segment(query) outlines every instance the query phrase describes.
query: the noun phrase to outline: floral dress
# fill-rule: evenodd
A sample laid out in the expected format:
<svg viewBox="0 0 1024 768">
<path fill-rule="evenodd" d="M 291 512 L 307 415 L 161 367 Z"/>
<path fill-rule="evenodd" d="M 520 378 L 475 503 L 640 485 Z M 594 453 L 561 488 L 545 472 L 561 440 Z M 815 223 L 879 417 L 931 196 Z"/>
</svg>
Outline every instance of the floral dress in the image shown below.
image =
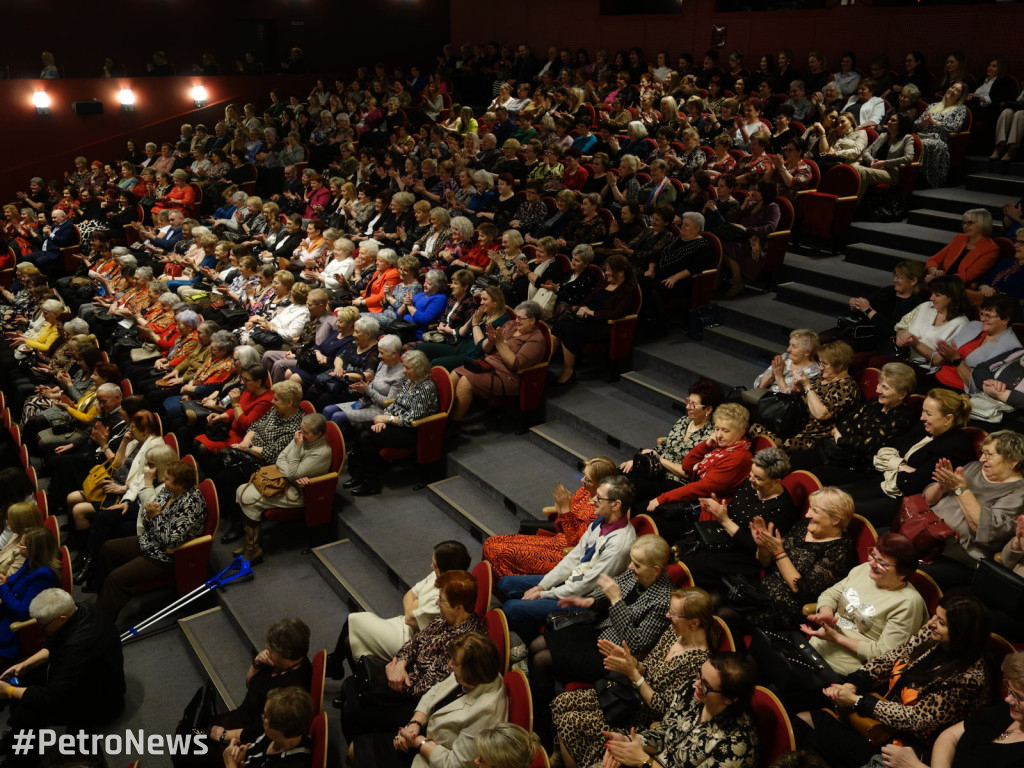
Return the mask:
<svg viewBox="0 0 1024 768">
<path fill-rule="evenodd" d="M 523 534 L 490 536 L 484 543 L 482 559 L 489 561 L 496 579 L 509 575 L 528 574 L 546 574 L 560 562 L 566 549 L 575 547 L 586 530 L 593 523 L 596 512 L 591 502 L 592 492 L 582 485 L 572 496 L 568 511 L 557 516 L 554 521 L 555 533 L 541 530 L 535 535 Z"/>
<path fill-rule="evenodd" d="M 758 763 L 758 731 L 750 712 L 728 708 L 706 722 L 701 722 L 702 703 L 694 697 L 691 686 L 684 686 L 679 692 L 656 729 L 644 731 L 640 734 L 648 746 L 659 751 L 659 760 L 667 768 L 754 768 Z"/>
<path fill-rule="evenodd" d="M 777 442 L 789 454 L 809 449 L 820 439 L 828 437 L 831 433 L 834 423 L 850 409 L 859 404 L 862 397 L 860 389 L 855 380 L 849 376 L 825 382 L 819 377 L 810 380 L 808 385 L 810 389 L 816 392 L 823 405 L 832 416 L 827 420 L 819 420 L 809 414 L 806 422 L 797 434 L 783 441 L 759 424 L 754 424 L 750 431 L 752 435 L 767 435 Z"/>
<path fill-rule="evenodd" d="M 915 130 L 923 146 L 922 164 L 925 178 L 929 186 L 934 188 L 944 186 L 949 171 L 950 159 L 948 140 L 949 134 L 961 130 L 968 115 L 966 105 L 959 105 L 948 111 L 942 112 L 942 102 L 932 105 L 915 123 Z M 926 116 L 930 116 L 932 121 L 931 126 L 924 123 Z"/>
<path fill-rule="evenodd" d="M 714 427 L 711 419 L 688 436 L 686 433 L 690 426 L 691 420 L 689 416 L 682 416 L 672 428 L 665 441 L 658 450 L 659 455 L 673 463 L 681 463 L 695 446 L 709 437 L 713 431 Z M 662 469 L 664 478 L 680 484 L 684 483 L 683 479 L 666 469 Z"/>
<path fill-rule="evenodd" d="M 630 727 L 648 728 L 663 716 L 677 691 L 695 679 L 710 653 L 704 649 L 690 650 L 667 659 L 667 654 L 678 638 L 671 626 L 665 631 L 657 644 L 647 656 L 643 672 L 644 678 L 654 692 L 650 705 L 642 704 L 628 727 L 613 727 L 606 723 L 594 689 L 577 690 L 561 694 L 554 699 L 551 706 L 552 715 L 559 742 L 569 751 L 578 766 L 588 766 L 600 763 L 604 752 L 604 740 L 600 731 L 605 730 L 626 734 Z"/>
</svg>

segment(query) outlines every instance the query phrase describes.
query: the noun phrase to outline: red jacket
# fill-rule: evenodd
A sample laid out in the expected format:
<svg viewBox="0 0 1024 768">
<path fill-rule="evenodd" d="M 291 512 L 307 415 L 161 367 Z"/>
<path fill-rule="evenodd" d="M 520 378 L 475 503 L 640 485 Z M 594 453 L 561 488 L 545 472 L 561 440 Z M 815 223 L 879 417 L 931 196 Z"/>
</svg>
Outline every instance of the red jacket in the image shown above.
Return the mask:
<svg viewBox="0 0 1024 768">
<path fill-rule="evenodd" d="M 373 277 L 364 292 L 363 296 L 366 300 L 366 306 L 369 311 L 374 313 L 378 313 L 382 311 L 383 298 L 385 285 L 387 285 L 393 288 L 400 282 L 400 276 L 397 267 L 392 267 L 383 272 L 378 271 Z"/>
<path fill-rule="evenodd" d="M 727 496 L 749 476 L 752 464 L 749 442 L 742 438 L 738 444 L 725 449 L 709 447 L 706 441 L 702 441 L 689 452 L 682 463 L 682 469 L 686 472 L 692 472 L 706 458 L 713 461 L 706 470 L 693 481 L 676 489 L 664 493 L 657 497 L 659 504 L 681 501 L 691 501 L 716 494 L 720 496 Z"/>
<path fill-rule="evenodd" d="M 990 237 L 983 237 L 978 241 L 973 249 L 967 253 L 955 274 L 968 286 L 980 280 L 983 275 L 994 266 L 999 256 L 999 247 Z M 954 237 L 950 243 L 927 261 L 926 268 L 936 268 L 947 272 L 963 251 L 967 242 L 967 235 L 959 234 Z"/>
</svg>

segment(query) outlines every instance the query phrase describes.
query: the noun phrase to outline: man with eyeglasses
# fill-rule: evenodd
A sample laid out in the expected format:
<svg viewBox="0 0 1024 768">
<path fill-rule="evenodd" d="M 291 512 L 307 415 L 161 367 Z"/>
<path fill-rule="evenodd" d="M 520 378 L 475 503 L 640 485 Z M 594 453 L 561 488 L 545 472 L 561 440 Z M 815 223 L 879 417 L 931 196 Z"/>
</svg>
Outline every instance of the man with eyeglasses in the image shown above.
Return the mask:
<svg viewBox="0 0 1024 768">
<path fill-rule="evenodd" d="M 613 576 L 619 575 L 628 565 L 630 548 L 636 537 L 635 529 L 628 522 L 627 515 L 634 497 L 633 485 L 623 475 L 606 478 L 598 488 L 592 500 L 597 517 L 572 551 L 568 554 L 547 575 L 506 576 L 498 581 L 496 591 L 511 629 L 527 644 L 537 636 L 548 614 L 559 609 L 562 598 L 587 595 L 596 589 L 599 576 L 603 573 Z"/>
<path fill-rule="evenodd" d="M 10 730 L 0 740 L 0 753 L 4 753 L 14 734 L 20 730 L 66 725 L 70 731 L 79 729 L 94 730 L 107 723 L 122 711 L 126 689 L 121 645 L 114 623 L 92 604 L 77 605 L 72 597 L 61 588 L 43 590 L 30 604 L 29 612 L 48 637 L 44 648 L 28 658 L 6 669 L 0 677 L 0 699 L 11 699 Z"/>
<path fill-rule="evenodd" d="M 324 289 L 316 288 L 309 292 L 306 305 L 309 311 L 309 319 L 299 336 L 291 351 L 272 350 L 264 353 L 262 363 L 270 374 L 272 383 L 283 381 L 298 364 L 297 359 L 304 351 L 311 350 L 325 341 L 336 331 L 336 316 L 329 311 L 329 295 Z"/>
</svg>

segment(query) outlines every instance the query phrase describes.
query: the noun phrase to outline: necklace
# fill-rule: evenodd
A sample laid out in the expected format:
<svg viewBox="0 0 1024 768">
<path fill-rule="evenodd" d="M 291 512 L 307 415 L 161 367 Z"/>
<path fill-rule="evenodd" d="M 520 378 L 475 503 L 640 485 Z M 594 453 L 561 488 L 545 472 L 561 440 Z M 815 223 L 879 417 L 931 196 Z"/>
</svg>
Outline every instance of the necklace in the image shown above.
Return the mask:
<svg viewBox="0 0 1024 768">
<path fill-rule="evenodd" d="M 1021 730 L 1018 726 L 1016 722 L 1014 722 L 1003 732 L 994 740 L 997 742 L 1003 741 L 1009 738 L 1016 731 L 1020 732 Z"/>
</svg>

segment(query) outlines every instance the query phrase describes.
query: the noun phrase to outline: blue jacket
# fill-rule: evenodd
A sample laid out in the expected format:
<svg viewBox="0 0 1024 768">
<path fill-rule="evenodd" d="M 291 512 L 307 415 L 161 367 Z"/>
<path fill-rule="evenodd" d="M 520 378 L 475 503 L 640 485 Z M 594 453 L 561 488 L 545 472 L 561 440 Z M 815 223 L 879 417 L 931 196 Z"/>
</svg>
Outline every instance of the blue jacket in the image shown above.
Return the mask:
<svg viewBox="0 0 1024 768">
<path fill-rule="evenodd" d="M 60 249 L 76 244 L 78 237 L 74 223 L 68 220 L 58 226 L 52 229 L 49 236 L 44 240 L 41 250 L 46 253 L 59 253 Z"/>
<path fill-rule="evenodd" d="M 0 585 L 0 642 L 0 656 L 14 659 L 20 654 L 20 643 L 16 633 L 12 631 L 10 626 L 13 621 L 26 621 L 29 617 L 29 607 L 33 599 L 41 592 L 46 589 L 60 586 L 60 580 L 55 572 L 48 566 L 41 566 L 31 570 L 27 561 L 19 570 L 9 577 L 6 583 Z"/>
</svg>

